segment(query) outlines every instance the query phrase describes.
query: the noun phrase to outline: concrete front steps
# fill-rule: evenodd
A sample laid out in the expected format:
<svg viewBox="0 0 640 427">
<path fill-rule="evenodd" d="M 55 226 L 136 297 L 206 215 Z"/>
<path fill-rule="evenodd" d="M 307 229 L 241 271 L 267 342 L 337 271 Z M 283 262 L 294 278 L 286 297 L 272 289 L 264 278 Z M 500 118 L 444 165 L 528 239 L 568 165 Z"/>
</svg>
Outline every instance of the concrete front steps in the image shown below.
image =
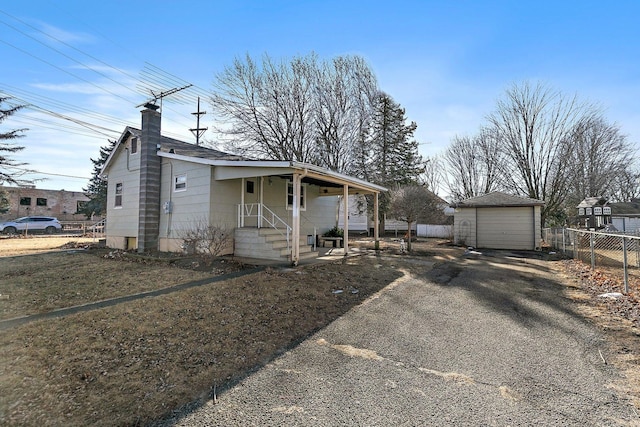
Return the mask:
<svg viewBox="0 0 640 427">
<path fill-rule="evenodd" d="M 283 230 L 278 230 L 271 228 L 236 228 L 234 232 L 234 255 L 239 257 L 265 259 L 282 261 L 286 262 L 290 261 L 290 249 L 287 249 L 286 232 Z M 319 252 L 313 252 L 311 246 L 307 244 L 307 236 L 305 235 L 300 237 L 300 260 L 317 257 Z"/>
</svg>

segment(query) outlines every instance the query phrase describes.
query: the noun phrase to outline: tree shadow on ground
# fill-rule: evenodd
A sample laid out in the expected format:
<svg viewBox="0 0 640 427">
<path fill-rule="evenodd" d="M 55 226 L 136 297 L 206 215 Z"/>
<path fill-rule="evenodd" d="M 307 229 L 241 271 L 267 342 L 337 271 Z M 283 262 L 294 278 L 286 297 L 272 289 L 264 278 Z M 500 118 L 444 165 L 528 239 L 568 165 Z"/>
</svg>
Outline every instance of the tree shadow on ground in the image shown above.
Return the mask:
<svg viewBox="0 0 640 427">
<path fill-rule="evenodd" d="M 551 312 L 562 313 L 582 322 L 587 322 L 575 309 L 575 305 L 562 293 L 567 287 L 557 279 L 557 270 L 551 264 L 537 253 L 492 251 L 479 254 L 466 255 L 455 260 L 440 264 L 420 277 L 440 287 L 462 289 L 470 293 L 476 301 L 492 311 L 509 317 L 514 321 L 528 328 L 535 328 L 539 326 L 552 326 L 565 329 L 552 319 Z"/>
</svg>

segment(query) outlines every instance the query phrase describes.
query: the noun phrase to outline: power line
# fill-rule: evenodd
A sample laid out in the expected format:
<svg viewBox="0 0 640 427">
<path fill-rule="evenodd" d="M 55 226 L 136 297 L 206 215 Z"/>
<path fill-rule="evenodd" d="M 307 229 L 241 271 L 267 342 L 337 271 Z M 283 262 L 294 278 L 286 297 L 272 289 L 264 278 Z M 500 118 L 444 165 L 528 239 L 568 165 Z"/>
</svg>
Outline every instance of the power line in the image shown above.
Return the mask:
<svg viewBox="0 0 640 427">
<path fill-rule="evenodd" d="M 121 86 L 127 90 L 132 90 L 120 82 L 115 80 L 103 73 L 85 64 L 72 57 L 57 49 L 43 42 L 19 29 L 9 24 L 4 21 L 0 20 L 0 24 L 1 23 L 9 27 L 23 35 L 48 48 L 70 60 L 86 68 L 115 83 L 116 84 Z M 101 89 L 115 96 L 120 96 L 103 88 Z M 120 98 L 128 102 L 131 102 L 121 97 Z M 49 35 L 39 30 L 42 34 Z M 49 37 L 54 38 L 50 36 Z"/>
<path fill-rule="evenodd" d="M 20 34 L 40 44 L 66 58 L 132 92 L 138 93 L 142 90 L 153 93 L 170 87 L 192 85 L 183 79 L 171 74 L 152 64 L 145 62 L 145 66 L 141 73 L 141 79 L 137 79 L 121 69 L 117 68 L 98 58 L 73 46 L 46 32 L 41 30 L 18 18 L 4 11 L 0 11 L 3 14 L 29 28 L 49 38 L 116 71 L 133 80 L 138 80 L 138 92 L 131 88 L 71 56 L 36 38 L 24 31 L 2 20 L 0 22 Z M 16 88 L 12 88 L 12 92 L 22 94 L 21 97 L 9 95 L 30 105 L 35 110 L 39 110 L 44 113 L 89 129 L 93 132 L 107 136 L 100 128 L 116 133 L 116 131 L 92 124 L 85 120 L 75 119 L 52 110 L 49 106 L 55 109 L 64 108 L 95 119 L 112 123 L 122 126 L 138 126 L 119 119 L 81 108 Z M 0 41 L 6 45 L 94 87 L 101 91 L 108 93 L 128 103 L 134 103 L 122 96 L 65 69 L 45 59 L 7 41 L 1 39 Z M 180 104 L 197 103 L 197 96 L 186 91 L 179 97 L 172 97 L 171 101 Z M 170 117 L 165 116 L 165 120 L 175 123 L 186 130 L 191 127 Z M 166 108 L 191 121 L 191 118 L 183 112 L 179 112 L 167 106 Z M 177 138 L 185 138 L 185 134 L 165 133 L 165 135 Z M 195 92 L 204 96 L 208 96 L 202 89 L 194 87 Z M 106 36 L 99 34 L 104 38 L 112 43 L 118 45 Z M 38 99 L 35 103 L 29 99 Z"/>
<path fill-rule="evenodd" d="M 124 100 L 125 102 L 133 104 L 131 101 L 126 99 L 121 96 L 101 87 L 94 83 L 81 77 L 74 74 L 69 71 L 62 68 L 24 50 L 4 40 L 0 39 L 0 43 L 1 42 L 29 56 L 63 72 L 75 78 L 91 85 L 120 99 Z"/>
<path fill-rule="evenodd" d="M 69 121 L 78 125 L 89 129 L 101 135 L 111 138 L 117 138 L 122 132 L 97 125 L 57 113 L 49 109 L 39 106 L 25 98 L 14 95 L 6 91 L 1 91 L 7 96 L 20 101 L 22 105 L 26 105 L 30 109 L 61 119 Z M 56 103 L 72 110 L 89 116 L 99 120 L 108 121 L 124 127 L 129 126 L 137 129 L 137 124 L 123 121 L 113 117 L 76 108 L 68 104 L 60 103 Z M 163 132 L 164 136 L 169 136 L 175 139 L 185 138 L 184 134 L 177 134 L 170 132 Z M 115 135 L 109 135 L 98 129 L 113 133 Z M 36 119 L 31 119 L 37 124 Z M 24 115 L 23 119 L 29 118 Z"/>
<path fill-rule="evenodd" d="M 70 175 L 40 171 L 15 167 L 7 167 L 7 169 L 11 169 L 21 171 L 27 174 L 36 174 L 54 176 L 65 177 L 70 178 L 88 180 L 92 178 Z"/>
<path fill-rule="evenodd" d="M 128 77 L 133 80 L 137 80 L 135 77 L 130 75 L 123 70 L 119 68 L 114 67 L 111 65 L 88 53 L 81 50 L 48 33 L 41 30 L 18 18 L 10 14 L 5 11 L 0 10 L 0 12 L 6 15 L 28 27 L 54 40 L 59 43 L 64 45 L 94 60 Z M 130 90 L 130 88 L 126 88 Z"/>
</svg>

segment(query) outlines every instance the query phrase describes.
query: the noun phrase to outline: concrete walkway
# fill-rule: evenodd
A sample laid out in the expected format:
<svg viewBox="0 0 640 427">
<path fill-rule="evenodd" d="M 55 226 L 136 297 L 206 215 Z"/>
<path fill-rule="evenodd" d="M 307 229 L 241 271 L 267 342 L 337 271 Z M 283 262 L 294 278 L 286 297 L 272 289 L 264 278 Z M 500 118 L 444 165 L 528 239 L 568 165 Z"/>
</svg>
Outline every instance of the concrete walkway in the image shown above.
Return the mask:
<svg viewBox="0 0 640 427">
<path fill-rule="evenodd" d="M 640 420 L 631 404 L 613 390 L 611 384 L 622 380 L 616 369 L 602 362 L 608 351 L 597 330 L 572 311 L 572 303 L 561 296 L 562 287 L 544 262 L 499 256 L 479 256 L 446 263 L 417 277 L 403 277 L 304 342 L 230 389 L 217 396 L 217 404 L 210 402 L 188 414 L 178 416 L 162 425 L 201 426 L 385 426 L 592 426 L 640 425 Z"/>
</svg>

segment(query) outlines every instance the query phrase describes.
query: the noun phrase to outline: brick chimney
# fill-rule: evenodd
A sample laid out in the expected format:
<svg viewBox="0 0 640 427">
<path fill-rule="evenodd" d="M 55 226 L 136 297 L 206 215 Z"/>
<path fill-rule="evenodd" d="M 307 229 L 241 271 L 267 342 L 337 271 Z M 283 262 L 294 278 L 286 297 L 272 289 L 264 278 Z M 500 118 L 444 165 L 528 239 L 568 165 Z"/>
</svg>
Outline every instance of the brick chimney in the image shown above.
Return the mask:
<svg viewBox="0 0 640 427">
<path fill-rule="evenodd" d="M 151 104 L 145 104 L 145 108 L 142 112 L 142 128 L 140 144 L 140 179 L 139 202 L 138 237 L 137 241 L 138 247 L 138 252 L 153 251 L 158 249 L 160 209 L 160 194 L 161 160 L 157 153 L 161 143 L 161 115 L 158 111 L 158 106 Z"/>
</svg>

